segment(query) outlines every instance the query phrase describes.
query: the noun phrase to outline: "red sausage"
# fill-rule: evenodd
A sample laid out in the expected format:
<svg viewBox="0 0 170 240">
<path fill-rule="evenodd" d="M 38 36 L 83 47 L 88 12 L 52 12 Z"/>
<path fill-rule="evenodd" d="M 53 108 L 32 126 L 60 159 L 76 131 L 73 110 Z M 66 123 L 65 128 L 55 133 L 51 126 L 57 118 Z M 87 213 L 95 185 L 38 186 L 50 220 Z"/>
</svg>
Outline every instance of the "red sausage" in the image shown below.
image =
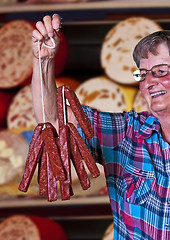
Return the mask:
<svg viewBox="0 0 170 240">
<path fill-rule="evenodd" d="M 34 146 L 27 159 L 26 162 L 25 170 L 21 181 L 18 189 L 21 191 L 25 192 L 27 191 L 31 181 L 36 168 L 37 164 L 39 160 L 43 149 L 44 143 L 42 138 L 40 134 L 36 139 Z"/>
<path fill-rule="evenodd" d="M 67 125 L 63 125 L 59 130 L 60 134 L 59 139 L 60 155 L 62 160 L 63 165 L 66 177 L 67 178 L 63 181 L 60 181 L 61 190 L 61 194 L 62 200 L 66 200 L 70 199 L 70 195 L 71 195 L 70 191 L 71 183 L 71 176 L 70 159 L 70 151 L 69 134 L 69 130 Z"/>
<path fill-rule="evenodd" d="M 63 87 L 65 86 L 61 86 L 57 88 L 57 109 L 58 117 L 59 127 L 63 126 L 64 124 L 65 126 L 64 116 L 64 112 L 66 113 L 64 104 L 63 103 Z M 66 118 L 66 115 L 65 116 Z"/>
<path fill-rule="evenodd" d="M 88 120 L 88 119 L 82 108 L 80 103 L 75 93 L 71 87 L 67 86 L 66 85 L 64 89 L 65 95 L 75 116 L 81 128 L 85 135 L 88 140 L 92 138 L 94 135 L 94 133 L 90 123 Z"/>
<path fill-rule="evenodd" d="M 76 171 L 78 177 L 80 182 L 83 189 L 83 190 L 87 190 L 90 186 L 90 181 L 86 172 L 82 159 L 79 149 L 75 140 L 73 136 L 72 135 L 71 133 L 70 136 L 70 142 L 71 154 L 71 158 Z"/>
<path fill-rule="evenodd" d="M 57 200 L 57 195 L 58 197 L 57 190 L 57 182 L 55 176 L 54 178 L 53 170 L 52 168 L 50 159 L 48 153 L 46 153 L 47 155 L 47 170 L 48 186 L 48 201 L 51 201 L 49 202 Z"/>
<path fill-rule="evenodd" d="M 68 126 L 72 135 L 74 138 L 79 148 L 81 155 L 83 158 L 89 170 L 94 178 L 99 176 L 100 174 L 100 173 L 96 164 L 87 146 L 81 137 L 78 131 L 75 126 L 71 123 L 67 123 Z"/>
<path fill-rule="evenodd" d="M 49 122 L 46 122 L 45 124 L 46 128 L 50 128 L 52 130 L 54 137 L 58 137 L 58 134 L 55 127 Z"/>
<path fill-rule="evenodd" d="M 45 149 L 42 154 L 41 161 L 38 163 L 40 164 L 39 171 L 39 194 L 42 196 L 47 196 L 48 194 L 48 189 L 47 174 L 47 155 Z"/>
<path fill-rule="evenodd" d="M 45 128 L 42 132 L 42 136 L 44 141 L 45 147 L 44 145 L 45 150 L 48 154 L 53 172 L 54 176 L 55 176 L 56 180 L 65 180 L 65 175 L 63 167 L 59 153 L 58 148 L 56 144 L 56 141 L 53 132 L 51 128 Z"/>
</svg>

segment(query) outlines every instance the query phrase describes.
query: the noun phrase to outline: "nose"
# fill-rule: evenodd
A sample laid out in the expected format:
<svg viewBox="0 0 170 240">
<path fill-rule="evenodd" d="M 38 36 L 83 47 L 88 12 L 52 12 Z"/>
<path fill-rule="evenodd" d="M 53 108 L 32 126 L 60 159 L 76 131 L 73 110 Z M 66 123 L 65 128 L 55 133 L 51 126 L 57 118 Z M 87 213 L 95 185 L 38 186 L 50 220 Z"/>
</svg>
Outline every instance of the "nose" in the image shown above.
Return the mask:
<svg viewBox="0 0 170 240">
<path fill-rule="evenodd" d="M 148 88 L 153 88 L 151 87 L 158 84 L 158 82 L 159 79 L 155 77 L 154 77 L 151 71 L 148 71 L 145 78 L 144 83 L 146 87 L 146 88 L 150 89 Z"/>
</svg>

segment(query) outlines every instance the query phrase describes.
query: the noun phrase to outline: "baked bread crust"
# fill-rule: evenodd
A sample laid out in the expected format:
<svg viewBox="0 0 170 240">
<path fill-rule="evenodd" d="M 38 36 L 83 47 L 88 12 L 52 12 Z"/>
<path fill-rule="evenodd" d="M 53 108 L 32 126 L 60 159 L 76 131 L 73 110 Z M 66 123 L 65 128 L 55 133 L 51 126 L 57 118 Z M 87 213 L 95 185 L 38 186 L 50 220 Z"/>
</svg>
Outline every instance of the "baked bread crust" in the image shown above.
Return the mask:
<svg viewBox="0 0 170 240">
<path fill-rule="evenodd" d="M 107 34 L 102 45 L 101 52 L 101 65 L 104 70 L 106 75 L 117 82 L 123 84 L 137 84 L 133 78 L 133 73 L 137 68 L 134 61 L 132 56 L 133 50 L 135 46 L 142 38 L 151 33 L 163 29 L 155 21 L 142 17 L 132 17 L 120 22 L 111 29 Z"/>
<path fill-rule="evenodd" d="M 118 84 L 109 79 L 105 76 L 99 76 L 87 80 L 80 85 L 76 90 L 76 93 L 82 105 L 87 105 L 100 111 L 115 112 L 119 112 L 126 111 L 127 107 L 126 100 L 123 92 Z"/>
<path fill-rule="evenodd" d="M 32 103 L 31 84 L 30 84 L 26 86 L 20 89 L 20 90 L 13 99 L 9 107 L 7 115 L 7 125 L 9 129 L 24 128 L 34 128 L 37 124 L 34 115 Z"/>
<path fill-rule="evenodd" d="M 4 25 L 0 30 L 0 60 L 1 58 L 0 65 L 0 88 L 10 88 L 21 85 L 31 76 L 32 72 L 32 41 L 31 43 L 33 27 L 28 21 L 22 20 L 14 20 Z"/>
<path fill-rule="evenodd" d="M 14 215 L 6 219 L 0 223 L 0 239 L 9 240 L 41 240 L 39 231 L 37 227 L 30 218 L 24 215 Z"/>
</svg>

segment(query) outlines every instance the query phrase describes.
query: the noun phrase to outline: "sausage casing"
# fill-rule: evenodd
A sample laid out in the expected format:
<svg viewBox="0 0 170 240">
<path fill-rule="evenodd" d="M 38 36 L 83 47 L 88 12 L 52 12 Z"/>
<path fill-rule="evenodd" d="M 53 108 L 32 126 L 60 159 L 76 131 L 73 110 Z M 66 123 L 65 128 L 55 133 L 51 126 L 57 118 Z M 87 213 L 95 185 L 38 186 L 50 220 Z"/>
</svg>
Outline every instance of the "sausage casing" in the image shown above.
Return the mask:
<svg viewBox="0 0 170 240">
<path fill-rule="evenodd" d="M 39 172 L 38 176 L 39 182 L 39 194 L 42 196 L 47 196 L 48 194 L 48 183 L 47 179 L 48 181 L 47 176 L 47 154 L 45 150 L 43 150 L 41 159 L 39 163 Z"/>
<path fill-rule="evenodd" d="M 48 153 L 48 158 L 49 156 L 50 161 L 54 176 L 55 176 L 56 180 L 65 180 L 65 175 L 61 159 L 59 153 L 58 148 L 56 144 L 56 140 L 53 134 L 53 132 L 51 128 L 46 128 L 42 131 L 42 135 L 45 145 L 44 147 L 46 152 Z"/>
<path fill-rule="evenodd" d="M 47 157 L 47 170 L 48 186 L 48 201 L 51 201 L 49 202 L 57 200 L 58 195 L 57 190 L 57 182 L 55 176 L 54 178 L 53 170 L 52 168 L 50 159 L 48 154 L 46 151 Z"/>
<path fill-rule="evenodd" d="M 71 87 L 67 86 L 65 86 L 64 91 L 66 97 L 75 116 L 79 124 L 87 139 L 90 140 L 94 135 L 94 133 L 90 123 L 88 120 L 88 119 L 82 108 L 80 103 L 75 93 Z"/>
<path fill-rule="evenodd" d="M 36 168 L 37 164 L 39 160 L 43 149 L 44 143 L 42 138 L 41 135 L 39 135 L 36 140 L 34 144 L 34 146 L 28 157 L 26 161 L 26 164 L 23 176 L 18 189 L 21 191 L 25 192 L 27 191 L 31 181 Z"/>
<path fill-rule="evenodd" d="M 60 132 L 59 141 L 60 154 L 62 161 L 65 173 L 66 178 L 64 181 L 60 181 L 61 193 L 62 200 L 65 200 L 70 199 L 70 195 L 71 195 L 70 191 L 71 183 L 71 176 L 70 159 L 70 149 L 69 134 L 69 130 L 67 125 L 64 125 L 60 127 L 59 132 Z"/>
<path fill-rule="evenodd" d="M 70 135 L 70 141 L 71 157 L 72 161 L 76 171 L 78 177 L 81 185 L 83 189 L 83 190 L 87 190 L 90 186 L 90 181 L 88 177 L 87 173 L 85 169 L 84 164 L 82 160 L 82 157 L 80 153 L 79 149 L 75 140 L 73 136 L 72 135 L 71 133 Z"/>
<path fill-rule="evenodd" d="M 68 126 L 72 135 L 74 138 L 79 148 L 81 155 L 85 162 L 88 168 L 91 173 L 92 177 L 94 177 L 94 178 L 99 176 L 100 174 L 100 173 L 96 164 L 87 146 L 84 141 L 81 137 L 78 131 L 75 126 L 71 123 L 67 123 Z"/>
</svg>

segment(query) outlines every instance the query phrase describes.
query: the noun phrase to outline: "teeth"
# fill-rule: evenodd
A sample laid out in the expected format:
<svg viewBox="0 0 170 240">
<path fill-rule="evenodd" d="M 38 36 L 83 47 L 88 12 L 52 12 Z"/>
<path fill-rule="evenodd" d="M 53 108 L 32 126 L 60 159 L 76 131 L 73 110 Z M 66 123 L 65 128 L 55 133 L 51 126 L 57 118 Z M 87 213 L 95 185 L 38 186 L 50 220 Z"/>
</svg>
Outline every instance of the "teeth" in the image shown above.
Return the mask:
<svg viewBox="0 0 170 240">
<path fill-rule="evenodd" d="M 162 91 L 158 92 L 149 94 L 152 96 L 150 97 L 152 97 L 156 96 L 167 93 L 167 91 Z"/>
</svg>

